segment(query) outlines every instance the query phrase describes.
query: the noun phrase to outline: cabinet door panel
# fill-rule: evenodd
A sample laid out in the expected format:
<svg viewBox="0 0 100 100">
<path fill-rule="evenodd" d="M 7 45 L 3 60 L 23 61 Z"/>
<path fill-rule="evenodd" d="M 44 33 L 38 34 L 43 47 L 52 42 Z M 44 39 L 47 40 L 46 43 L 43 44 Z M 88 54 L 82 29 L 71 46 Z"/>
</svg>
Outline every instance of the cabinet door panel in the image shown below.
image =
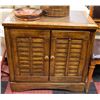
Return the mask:
<svg viewBox="0 0 100 100">
<path fill-rule="evenodd" d="M 15 79 L 17 81 L 30 81 L 34 82 L 41 81 L 48 81 L 49 59 L 49 47 L 50 33 L 48 30 L 40 30 L 24 29 L 11 29 L 10 31 L 12 50 L 13 61 L 14 65 Z M 46 55 L 48 58 L 48 59 L 45 59 Z"/>
<path fill-rule="evenodd" d="M 86 54 L 87 56 L 86 52 L 88 48 L 89 32 L 70 31 L 58 31 L 54 30 L 56 31 L 52 31 L 51 38 L 52 43 L 51 44 L 51 51 L 50 68 L 50 79 L 51 81 L 60 82 L 80 82 L 82 78 L 83 70 L 85 66 Z"/>
</svg>

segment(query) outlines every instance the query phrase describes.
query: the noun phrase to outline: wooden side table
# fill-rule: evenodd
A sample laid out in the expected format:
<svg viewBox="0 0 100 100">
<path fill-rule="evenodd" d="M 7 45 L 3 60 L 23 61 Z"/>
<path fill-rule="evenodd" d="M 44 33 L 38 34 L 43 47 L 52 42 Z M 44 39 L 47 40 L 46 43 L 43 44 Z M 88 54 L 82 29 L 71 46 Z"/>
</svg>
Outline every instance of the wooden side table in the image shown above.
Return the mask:
<svg viewBox="0 0 100 100">
<path fill-rule="evenodd" d="M 100 64 L 100 58 L 98 59 L 93 58 L 91 61 L 91 63 L 88 76 L 86 88 L 86 93 L 88 93 L 90 85 L 91 79 L 92 81 L 92 77 L 95 67 L 95 65 Z"/>
<path fill-rule="evenodd" d="M 97 31 L 96 32 L 95 41 L 93 53 L 94 54 L 90 63 L 90 66 L 88 76 L 86 88 L 86 93 L 88 93 L 90 85 L 90 81 L 91 83 L 93 73 L 96 66 L 94 65 L 100 64 L 100 19 L 93 18 L 95 19 L 93 20 L 97 23 L 98 27 Z M 97 41 L 98 41 L 98 42 L 97 43 Z"/>
<path fill-rule="evenodd" d="M 95 38 L 94 47 L 92 61 L 91 59 L 90 66 L 88 76 L 87 82 L 86 85 L 87 83 L 86 88 L 86 93 L 88 93 L 90 85 L 91 79 L 92 81 L 92 77 L 95 67 L 95 65 L 100 64 L 100 14 L 99 16 L 100 10 L 100 6 L 90 6 L 90 15 L 94 20 L 98 26 L 98 29 L 97 29 Z"/>
<path fill-rule="evenodd" d="M 92 81 L 92 76 L 95 68 L 97 64 L 100 64 L 100 39 L 96 39 L 94 44 L 94 48 L 93 52 L 94 54 L 90 63 L 89 74 L 88 72 L 88 77 L 86 85 L 86 93 L 88 93 L 90 85 L 91 79 Z"/>
</svg>

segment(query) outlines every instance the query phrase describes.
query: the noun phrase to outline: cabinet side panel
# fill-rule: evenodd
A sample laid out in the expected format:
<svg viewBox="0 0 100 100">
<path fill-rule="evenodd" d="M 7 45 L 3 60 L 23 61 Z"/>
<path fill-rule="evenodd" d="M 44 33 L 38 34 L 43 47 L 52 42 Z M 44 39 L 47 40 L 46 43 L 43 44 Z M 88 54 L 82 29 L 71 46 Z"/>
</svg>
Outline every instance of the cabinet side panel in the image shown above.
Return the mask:
<svg viewBox="0 0 100 100">
<path fill-rule="evenodd" d="M 10 33 L 10 29 L 9 29 L 5 27 L 4 30 L 5 34 L 5 38 L 7 51 L 8 64 L 10 75 L 10 81 L 14 81 L 14 68 L 13 64 L 12 53 L 11 40 Z"/>
<path fill-rule="evenodd" d="M 88 69 L 90 65 L 90 62 L 92 58 L 93 54 L 93 48 L 95 37 L 95 31 L 91 31 L 93 32 L 90 32 L 90 37 L 89 38 L 87 50 L 87 55 L 86 53 L 87 57 L 86 55 L 86 61 L 85 66 L 87 67 L 84 67 L 82 81 L 85 82 L 86 80 L 86 78 L 88 73 Z"/>
</svg>

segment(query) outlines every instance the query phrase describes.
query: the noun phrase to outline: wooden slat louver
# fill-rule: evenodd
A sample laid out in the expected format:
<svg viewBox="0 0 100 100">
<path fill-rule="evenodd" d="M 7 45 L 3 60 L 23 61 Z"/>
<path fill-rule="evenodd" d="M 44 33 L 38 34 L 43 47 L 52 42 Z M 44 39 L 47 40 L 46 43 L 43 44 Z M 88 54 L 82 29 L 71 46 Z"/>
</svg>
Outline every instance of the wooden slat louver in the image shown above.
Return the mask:
<svg viewBox="0 0 100 100">
<path fill-rule="evenodd" d="M 48 81 L 48 76 L 49 60 L 49 41 L 50 35 L 49 31 L 45 30 L 46 31 L 40 30 L 27 30 L 19 29 L 16 31 L 12 30 L 12 46 L 14 46 L 14 51 L 16 51 L 17 52 L 13 58 L 14 58 L 14 62 L 16 62 L 16 65 L 14 65 L 14 68 L 16 76 L 15 77 L 16 81 Z M 17 33 L 17 35 L 14 34 Z"/>
<path fill-rule="evenodd" d="M 83 37 L 83 33 L 84 32 L 80 32 L 74 31 L 75 32 L 67 31 L 56 31 L 56 30 L 52 32 L 52 36 L 51 41 L 52 39 L 51 49 L 50 72 L 51 77 L 50 78 L 51 81 L 56 81 L 54 82 L 59 81 L 59 82 L 66 81 L 73 81 L 77 82 L 81 81 L 82 77 L 82 71 L 85 65 L 84 62 L 85 62 L 85 58 L 86 54 L 85 52 L 86 50 L 89 37 L 89 35 L 86 31 L 86 34 L 85 32 Z"/>
</svg>

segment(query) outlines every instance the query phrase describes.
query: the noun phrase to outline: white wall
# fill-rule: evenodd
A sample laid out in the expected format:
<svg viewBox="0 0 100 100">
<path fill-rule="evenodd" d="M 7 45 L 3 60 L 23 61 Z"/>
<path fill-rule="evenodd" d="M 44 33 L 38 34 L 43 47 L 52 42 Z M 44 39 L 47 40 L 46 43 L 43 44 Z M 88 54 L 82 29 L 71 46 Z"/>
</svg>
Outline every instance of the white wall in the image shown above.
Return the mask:
<svg viewBox="0 0 100 100">
<path fill-rule="evenodd" d="M 66 4 L 70 5 L 74 5 L 72 4 L 77 5 L 83 4 L 86 5 L 100 5 L 100 0 L 0 0 L 0 5 L 14 5 L 12 4 L 21 5 L 33 5 L 31 4 L 36 5 L 42 5 L 40 4 L 44 5 L 48 5 L 46 4 L 51 5 L 68 5 Z"/>
</svg>

